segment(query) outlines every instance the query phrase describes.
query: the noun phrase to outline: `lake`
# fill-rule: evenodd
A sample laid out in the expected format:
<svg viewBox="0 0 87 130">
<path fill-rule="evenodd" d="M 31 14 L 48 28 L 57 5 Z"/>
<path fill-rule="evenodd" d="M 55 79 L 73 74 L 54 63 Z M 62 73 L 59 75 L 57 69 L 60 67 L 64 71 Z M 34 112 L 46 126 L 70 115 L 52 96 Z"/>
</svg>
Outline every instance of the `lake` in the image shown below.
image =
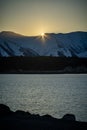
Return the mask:
<svg viewBox="0 0 87 130">
<path fill-rule="evenodd" d="M 45 114 L 49 114 L 53 116 L 53 117 L 62 118 L 63 115 L 67 113 L 70 113 L 75 114 L 76 118 L 76 120 L 81 121 L 87 121 L 87 74 L 0 74 L 0 103 L 2 103 L 8 105 L 13 111 L 20 109 L 25 111 L 29 111 L 31 113 L 43 115 Z"/>
</svg>

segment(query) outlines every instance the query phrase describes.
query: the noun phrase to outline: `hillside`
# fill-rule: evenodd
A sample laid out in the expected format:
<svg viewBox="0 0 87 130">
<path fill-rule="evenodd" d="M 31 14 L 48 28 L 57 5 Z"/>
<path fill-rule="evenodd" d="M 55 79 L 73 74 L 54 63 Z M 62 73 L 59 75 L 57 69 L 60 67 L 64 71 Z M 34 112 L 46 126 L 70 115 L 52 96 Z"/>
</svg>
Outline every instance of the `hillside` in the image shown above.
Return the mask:
<svg viewBox="0 0 87 130">
<path fill-rule="evenodd" d="M 62 33 L 57 34 L 51 33 L 46 33 L 44 37 L 43 38 L 40 36 L 34 36 L 30 37 L 21 35 L 11 32 L 5 32 L 5 31 L 0 33 L 0 55 L 1 57 L 24 56 L 24 57 L 29 56 L 33 57 L 36 56 L 42 56 L 65 57 L 72 57 L 87 58 L 87 32 L 74 32 L 62 34 Z"/>
<path fill-rule="evenodd" d="M 24 57 L 20 56 L 22 57 L 0 57 L 0 73 L 87 73 L 87 58 L 80 58 L 72 57 L 74 58 L 58 57 Z"/>
</svg>

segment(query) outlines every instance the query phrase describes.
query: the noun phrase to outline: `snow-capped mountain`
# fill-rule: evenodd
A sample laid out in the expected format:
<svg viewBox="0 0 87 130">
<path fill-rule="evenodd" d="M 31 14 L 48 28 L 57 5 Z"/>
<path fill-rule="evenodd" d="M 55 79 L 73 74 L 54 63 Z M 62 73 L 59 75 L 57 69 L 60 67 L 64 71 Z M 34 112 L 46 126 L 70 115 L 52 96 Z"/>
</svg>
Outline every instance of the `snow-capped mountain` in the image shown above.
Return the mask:
<svg viewBox="0 0 87 130">
<path fill-rule="evenodd" d="M 5 31 L 0 33 L 0 56 L 6 57 L 11 56 L 50 56 L 67 57 L 83 57 L 87 58 L 87 32 L 73 32 L 64 34 L 60 33 L 58 34 L 50 33 L 46 33 L 43 37 L 41 36 L 36 36 L 30 37 L 21 35 L 11 32 L 5 32 Z"/>
</svg>

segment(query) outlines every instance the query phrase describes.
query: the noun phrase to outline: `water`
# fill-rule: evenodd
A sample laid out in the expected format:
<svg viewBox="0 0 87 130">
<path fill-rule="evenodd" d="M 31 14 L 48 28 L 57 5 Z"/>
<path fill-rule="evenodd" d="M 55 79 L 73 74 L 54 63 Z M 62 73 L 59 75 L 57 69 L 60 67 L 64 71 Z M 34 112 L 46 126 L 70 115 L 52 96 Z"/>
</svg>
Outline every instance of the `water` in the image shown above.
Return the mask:
<svg viewBox="0 0 87 130">
<path fill-rule="evenodd" d="M 41 115 L 48 114 L 58 118 L 62 118 L 63 115 L 67 113 L 71 113 L 76 115 L 76 119 L 79 121 L 87 121 L 87 74 L 52 74 L 46 75 L 48 74 L 39 74 L 41 75 L 35 74 L 36 75 L 28 74 L 5 74 L 1 74 L 0 77 L 0 103 L 3 103 L 7 105 L 13 110 L 22 109 L 20 110 L 28 111 L 32 113 L 37 113 Z"/>
</svg>

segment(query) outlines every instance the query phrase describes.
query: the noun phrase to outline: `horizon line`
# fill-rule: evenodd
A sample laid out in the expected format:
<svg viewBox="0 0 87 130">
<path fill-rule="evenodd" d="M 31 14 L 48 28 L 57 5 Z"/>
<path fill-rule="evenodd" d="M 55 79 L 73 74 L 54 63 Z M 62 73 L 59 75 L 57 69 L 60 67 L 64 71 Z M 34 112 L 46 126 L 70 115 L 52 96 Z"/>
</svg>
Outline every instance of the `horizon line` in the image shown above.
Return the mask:
<svg viewBox="0 0 87 130">
<path fill-rule="evenodd" d="M 41 34 L 42 33 L 35 35 L 28 35 L 17 32 L 12 31 L 8 30 L 5 31 L 5 30 L 1 31 L 0 32 L 1 33 L 13 33 L 17 35 L 27 36 L 31 37 L 36 36 L 40 36 Z M 87 31 L 83 30 L 85 31 L 81 30 L 83 31 L 79 30 L 81 31 L 75 30 L 77 31 L 73 31 L 69 32 L 71 31 L 67 32 L 57 32 L 59 33 L 53 32 L 47 32 L 43 34 L 67 34 L 77 32 L 87 32 Z"/>
</svg>

